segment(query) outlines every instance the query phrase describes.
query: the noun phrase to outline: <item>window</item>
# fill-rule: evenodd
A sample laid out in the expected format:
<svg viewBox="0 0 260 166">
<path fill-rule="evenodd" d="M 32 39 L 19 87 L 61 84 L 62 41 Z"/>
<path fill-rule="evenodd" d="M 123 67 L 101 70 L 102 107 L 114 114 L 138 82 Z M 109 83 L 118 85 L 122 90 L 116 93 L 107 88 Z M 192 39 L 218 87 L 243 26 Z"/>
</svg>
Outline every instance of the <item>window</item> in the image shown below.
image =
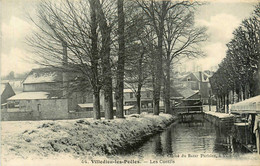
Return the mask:
<svg viewBox="0 0 260 166">
<path fill-rule="evenodd" d="M 130 98 L 133 98 L 133 92 L 130 92 Z"/>
</svg>

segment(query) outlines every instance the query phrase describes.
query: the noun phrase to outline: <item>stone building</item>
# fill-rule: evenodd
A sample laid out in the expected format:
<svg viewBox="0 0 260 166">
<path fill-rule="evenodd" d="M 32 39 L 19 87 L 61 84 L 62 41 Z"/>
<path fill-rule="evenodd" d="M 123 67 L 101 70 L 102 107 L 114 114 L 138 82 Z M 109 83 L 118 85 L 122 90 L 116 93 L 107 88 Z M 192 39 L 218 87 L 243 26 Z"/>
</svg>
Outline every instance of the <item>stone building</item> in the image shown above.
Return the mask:
<svg viewBox="0 0 260 166">
<path fill-rule="evenodd" d="M 78 104 L 82 104 L 87 102 L 88 98 L 93 97 L 91 92 L 76 91 L 70 92 L 68 89 L 69 83 L 73 82 L 78 75 L 74 73 L 65 73 L 54 68 L 40 68 L 38 69 L 33 69 L 27 76 L 23 82 L 23 92 L 7 99 L 7 103 L 6 107 L 2 110 L 2 120 L 42 120 L 47 119 L 51 120 L 58 119 L 66 119 L 77 118 L 92 117 L 93 112 L 88 110 L 84 111 L 78 110 Z"/>
</svg>

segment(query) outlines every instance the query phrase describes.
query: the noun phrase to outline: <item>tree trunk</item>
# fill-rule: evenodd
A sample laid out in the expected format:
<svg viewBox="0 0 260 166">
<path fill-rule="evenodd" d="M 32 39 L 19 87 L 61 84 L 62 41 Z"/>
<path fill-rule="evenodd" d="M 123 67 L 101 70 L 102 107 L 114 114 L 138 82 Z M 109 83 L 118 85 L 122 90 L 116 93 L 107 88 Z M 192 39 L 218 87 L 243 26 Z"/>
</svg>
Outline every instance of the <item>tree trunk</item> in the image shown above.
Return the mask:
<svg viewBox="0 0 260 166">
<path fill-rule="evenodd" d="M 99 91 L 94 91 L 93 94 L 94 92 L 93 97 L 93 107 L 94 119 L 101 119 L 100 110 L 100 100 Z"/>
<path fill-rule="evenodd" d="M 170 78 L 170 60 L 166 62 L 166 77 L 165 82 L 166 80 L 165 87 L 165 113 L 167 114 L 171 114 L 171 110 L 170 99 L 171 86 L 170 83 L 171 85 Z"/>
<path fill-rule="evenodd" d="M 242 89 L 242 93 L 241 91 L 242 97 L 242 101 L 245 100 L 245 88 L 243 84 Z"/>
<path fill-rule="evenodd" d="M 233 89 L 232 92 L 232 104 L 236 103 L 235 102 L 235 89 Z"/>
<path fill-rule="evenodd" d="M 143 50 L 140 57 L 139 56 L 138 65 L 138 85 L 136 94 L 137 104 L 137 113 L 140 114 L 141 112 L 141 89 L 143 85 L 143 68 L 142 63 L 143 65 L 144 51 L 145 50 L 143 47 Z"/>
<path fill-rule="evenodd" d="M 138 84 L 138 88 L 136 93 L 137 105 L 137 114 L 140 114 L 141 112 L 141 89 L 142 85 L 140 84 Z"/>
<path fill-rule="evenodd" d="M 162 47 L 163 43 L 163 32 L 164 22 L 164 18 L 160 18 L 162 19 L 159 22 L 159 32 L 157 32 L 158 38 L 158 45 L 157 49 L 158 49 L 157 55 L 155 61 L 155 76 L 154 89 L 153 104 L 154 102 L 153 113 L 155 115 L 159 115 L 160 107 L 159 109 L 160 97 L 161 86 L 162 72 L 162 61 L 163 51 Z"/>
<path fill-rule="evenodd" d="M 108 119 L 113 119 L 113 104 L 112 85 L 112 76 L 110 60 L 110 51 L 111 39 L 110 35 L 111 31 L 111 27 L 108 26 L 107 21 L 103 12 L 103 10 L 99 0 L 97 0 L 98 18 L 102 37 L 102 41 L 101 54 L 103 82 L 104 98 L 104 104 L 105 118 Z"/>
<path fill-rule="evenodd" d="M 223 113 L 225 113 L 225 108 L 226 98 L 224 93 L 223 98 L 223 104 L 222 102 L 223 109 Z"/>
<path fill-rule="evenodd" d="M 100 113 L 100 95 L 99 97 L 100 89 L 100 84 L 98 74 L 99 76 L 98 67 L 98 59 L 99 61 L 98 52 L 98 45 L 97 47 L 98 37 L 97 30 L 98 24 L 97 20 L 96 9 L 95 0 L 89 0 L 90 5 L 91 21 L 91 56 L 92 54 L 91 63 L 91 69 L 93 74 L 92 83 L 92 88 L 94 89 L 93 94 L 93 105 L 94 119 L 99 119 L 101 118 Z"/>
<path fill-rule="evenodd" d="M 124 0 L 119 0 L 117 1 L 118 9 L 118 41 L 119 47 L 118 56 L 117 75 L 116 95 L 116 114 L 117 118 L 124 118 L 124 107 L 123 100 L 124 92 L 123 94 L 124 84 L 124 74 L 125 56 L 125 47 L 124 28 L 125 23 L 124 16 L 124 12 L 123 8 Z"/>
<path fill-rule="evenodd" d="M 220 97 L 218 97 L 218 112 L 222 112 L 220 110 Z"/>
<path fill-rule="evenodd" d="M 104 43 L 104 47 L 105 47 L 102 52 L 103 52 L 102 64 L 103 82 L 104 98 L 104 102 L 105 118 L 108 119 L 113 119 L 113 104 L 112 85 L 112 75 L 110 61 L 110 33 L 109 31 L 107 35 L 105 32 L 105 36 L 108 36 L 103 39 L 102 38 L 102 43 Z"/>
<path fill-rule="evenodd" d="M 226 109 L 226 113 L 229 113 L 229 94 L 227 94 Z"/>
<path fill-rule="evenodd" d="M 238 91 L 237 89 L 238 101 L 236 102 L 240 102 L 242 99 L 241 100 L 242 97 L 241 92 L 241 88 L 240 85 Z"/>
<path fill-rule="evenodd" d="M 220 100 L 220 111 L 222 114 L 223 110 L 223 95 L 221 95 Z"/>
</svg>

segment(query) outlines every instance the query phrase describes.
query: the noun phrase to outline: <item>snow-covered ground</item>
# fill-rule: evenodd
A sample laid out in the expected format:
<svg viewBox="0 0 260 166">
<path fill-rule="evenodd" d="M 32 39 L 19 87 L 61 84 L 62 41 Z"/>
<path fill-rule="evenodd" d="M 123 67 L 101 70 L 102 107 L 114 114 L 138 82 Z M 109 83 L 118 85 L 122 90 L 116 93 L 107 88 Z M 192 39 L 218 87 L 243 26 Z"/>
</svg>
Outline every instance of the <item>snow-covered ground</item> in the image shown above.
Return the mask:
<svg viewBox="0 0 260 166">
<path fill-rule="evenodd" d="M 140 114 L 142 115 L 127 116 L 126 119 L 102 120 L 85 119 L 69 120 L 45 121 L 5 121 L 1 122 L 1 147 L 2 151 L 1 158 L 2 165 L 12 165 L 12 161 L 18 161 L 18 160 L 29 161 L 32 159 L 49 159 L 61 158 L 59 156 L 69 156 L 72 158 L 81 158 L 81 159 L 97 155 L 114 154 L 120 150 L 123 150 L 132 146 L 145 137 L 159 131 L 171 123 L 175 119 L 171 115 L 165 114 L 160 114 L 158 117 L 150 114 Z M 15 162 L 15 166 L 20 164 Z"/>
<path fill-rule="evenodd" d="M 227 118 L 234 117 L 234 115 L 230 114 L 215 112 L 208 111 L 204 113 L 209 114 L 211 114 L 209 115 L 215 116 L 219 118 Z"/>
<path fill-rule="evenodd" d="M 210 107 L 209 109 L 209 105 L 203 105 L 203 111 L 205 112 L 209 111 L 214 112 L 216 112 L 216 106 L 214 105 L 210 106 Z"/>
<path fill-rule="evenodd" d="M 203 105 L 203 111 L 207 114 L 211 114 L 209 115 L 215 116 L 219 118 L 225 118 L 234 117 L 234 115 L 225 113 L 216 112 L 216 106 L 211 106 L 211 111 L 209 111 L 209 106 L 207 105 Z"/>
</svg>

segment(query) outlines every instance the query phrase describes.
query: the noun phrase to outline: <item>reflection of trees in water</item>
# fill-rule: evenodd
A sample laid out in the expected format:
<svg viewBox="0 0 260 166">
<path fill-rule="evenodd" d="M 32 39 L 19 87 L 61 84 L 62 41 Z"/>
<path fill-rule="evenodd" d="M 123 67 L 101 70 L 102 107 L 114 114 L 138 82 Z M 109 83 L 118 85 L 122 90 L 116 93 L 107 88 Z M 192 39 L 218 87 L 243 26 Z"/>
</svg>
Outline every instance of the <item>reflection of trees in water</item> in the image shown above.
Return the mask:
<svg viewBox="0 0 260 166">
<path fill-rule="evenodd" d="M 169 155 L 173 154 L 172 141 L 173 141 L 172 136 L 172 128 L 167 128 L 164 132 L 155 136 L 154 136 L 153 140 L 154 144 L 153 142 L 153 147 L 152 152 L 156 154 L 157 155 Z"/>
<path fill-rule="evenodd" d="M 171 133 L 172 135 L 171 128 L 170 128 L 166 130 L 165 135 L 165 140 L 166 144 L 165 149 L 166 154 L 168 155 L 173 153 L 172 144 L 172 138 Z"/>
<path fill-rule="evenodd" d="M 231 149 L 232 143 L 232 137 L 227 134 L 225 130 L 221 130 L 221 128 L 216 127 L 216 137 L 214 147 L 214 151 L 220 153 L 225 153 L 232 152 L 232 147 Z"/>
<path fill-rule="evenodd" d="M 235 142 L 234 137 L 233 138 L 231 130 L 229 130 L 221 128 L 216 127 L 216 137 L 214 147 L 214 151 L 218 153 L 227 153 L 231 154 L 238 153 L 244 153 L 248 151 L 241 145 Z"/>
<path fill-rule="evenodd" d="M 155 144 L 154 153 L 157 155 L 162 155 L 163 150 L 162 146 L 161 139 L 160 135 L 156 135 L 155 138 L 155 142 L 154 140 Z"/>
<path fill-rule="evenodd" d="M 213 153 L 222 154 L 226 156 L 232 157 L 239 156 L 243 152 L 243 148 L 237 144 L 234 144 L 232 140 L 231 131 L 229 130 L 224 130 L 219 128 L 212 124 L 207 121 L 201 122 L 182 123 L 176 124 L 170 126 L 163 132 L 154 136 L 146 141 L 141 147 L 132 154 L 140 157 L 148 155 L 165 156 L 169 156 L 178 154 L 197 153 Z"/>
</svg>

